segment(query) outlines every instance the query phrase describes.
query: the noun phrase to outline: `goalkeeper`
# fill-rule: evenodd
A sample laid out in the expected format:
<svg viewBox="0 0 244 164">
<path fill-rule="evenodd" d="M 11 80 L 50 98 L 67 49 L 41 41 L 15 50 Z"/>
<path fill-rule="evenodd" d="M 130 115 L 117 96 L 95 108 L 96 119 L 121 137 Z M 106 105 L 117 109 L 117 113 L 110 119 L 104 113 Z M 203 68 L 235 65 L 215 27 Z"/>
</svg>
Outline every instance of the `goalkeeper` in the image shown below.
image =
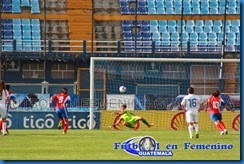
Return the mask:
<svg viewBox="0 0 244 164">
<path fill-rule="evenodd" d="M 123 122 L 123 125 L 129 128 L 135 129 L 133 128 L 135 128 L 135 124 L 140 121 L 141 121 L 149 127 L 153 126 L 153 124 L 148 123 L 147 120 L 142 117 L 138 116 L 136 116 L 128 111 L 127 109 L 126 111 L 127 105 L 125 104 L 123 105 L 122 105 L 120 109 L 121 111 L 116 114 L 120 115 L 120 117 L 116 123 L 108 127 L 110 127 L 110 128 L 114 127 L 122 122 Z"/>
</svg>

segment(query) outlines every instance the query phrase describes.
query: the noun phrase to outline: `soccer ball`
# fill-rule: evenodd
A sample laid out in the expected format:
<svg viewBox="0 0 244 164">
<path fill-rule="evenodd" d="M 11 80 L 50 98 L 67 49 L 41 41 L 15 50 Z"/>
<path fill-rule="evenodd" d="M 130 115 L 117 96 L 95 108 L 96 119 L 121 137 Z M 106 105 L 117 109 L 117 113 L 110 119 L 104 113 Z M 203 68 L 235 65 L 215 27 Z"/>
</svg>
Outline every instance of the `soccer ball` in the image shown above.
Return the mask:
<svg viewBox="0 0 244 164">
<path fill-rule="evenodd" d="M 122 86 L 121 85 L 119 89 L 120 93 L 125 93 L 126 91 L 126 87 Z"/>
</svg>

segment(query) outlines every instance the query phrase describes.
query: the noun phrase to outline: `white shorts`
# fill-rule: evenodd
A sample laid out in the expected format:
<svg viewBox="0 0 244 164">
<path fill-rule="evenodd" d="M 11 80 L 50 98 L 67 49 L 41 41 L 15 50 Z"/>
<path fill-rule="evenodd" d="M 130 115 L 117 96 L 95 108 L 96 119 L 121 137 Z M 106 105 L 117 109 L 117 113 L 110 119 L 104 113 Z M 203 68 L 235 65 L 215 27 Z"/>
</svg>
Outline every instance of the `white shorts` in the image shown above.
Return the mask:
<svg viewBox="0 0 244 164">
<path fill-rule="evenodd" d="M 186 121 L 187 123 L 191 123 L 198 122 L 198 111 L 187 111 L 186 114 Z"/>
<path fill-rule="evenodd" d="M 0 104 L 0 118 L 6 118 L 7 114 L 7 109 L 5 104 Z"/>
</svg>

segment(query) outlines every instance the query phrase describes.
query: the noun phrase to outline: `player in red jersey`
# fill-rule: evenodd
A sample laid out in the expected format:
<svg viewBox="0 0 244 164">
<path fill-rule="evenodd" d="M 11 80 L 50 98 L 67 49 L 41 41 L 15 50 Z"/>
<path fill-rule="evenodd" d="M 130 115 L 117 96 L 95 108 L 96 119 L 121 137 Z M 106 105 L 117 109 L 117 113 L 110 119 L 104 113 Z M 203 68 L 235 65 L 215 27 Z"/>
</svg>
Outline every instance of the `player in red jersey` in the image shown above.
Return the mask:
<svg viewBox="0 0 244 164">
<path fill-rule="evenodd" d="M 211 97 L 209 98 L 205 104 L 205 111 L 207 110 L 207 106 L 208 104 L 209 108 L 210 117 L 213 121 L 215 124 L 217 128 L 220 132 L 221 135 L 228 134 L 228 132 L 224 123 L 222 120 L 222 115 L 220 110 L 221 102 L 224 101 L 220 98 L 220 94 L 219 90 L 217 90 L 213 92 Z"/>
<path fill-rule="evenodd" d="M 55 109 L 56 113 L 58 116 L 60 120 L 59 124 L 60 126 L 60 122 L 62 124 L 64 129 L 63 130 L 63 134 L 65 134 L 67 132 L 68 128 L 68 116 L 67 105 L 69 102 L 71 100 L 69 95 L 68 94 L 68 90 L 66 88 L 62 88 L 61 93 L 55 95 L 51 97 L 50 101 L 50 105 L 54 100 L 56 102 L 56 106 Z"/>
</svg>

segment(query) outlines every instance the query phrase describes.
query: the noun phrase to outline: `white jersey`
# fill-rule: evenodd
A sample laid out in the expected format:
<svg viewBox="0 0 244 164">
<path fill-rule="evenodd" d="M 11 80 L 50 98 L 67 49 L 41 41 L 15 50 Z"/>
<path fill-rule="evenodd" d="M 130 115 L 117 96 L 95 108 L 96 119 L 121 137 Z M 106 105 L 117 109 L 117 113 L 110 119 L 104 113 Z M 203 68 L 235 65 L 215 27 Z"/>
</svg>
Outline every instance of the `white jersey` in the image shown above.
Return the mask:
<svg viewBox="0 0 244 164">
<path fill-rule="evenodd" d="M 6 104 L 8 103 L 9 96 L 9 92 L 7 90 L 3 90 L 1 95 L 0 98 L 0 118 L 6 118 L 7 116 L 7 108 Z"/>
<path fill-rule="evenodd" d="M 182 106 L 185 106 L 185 109 L 188 111 L 198 111 L 198 110 L 200 107 L 200 98 L 197 96 L 193 94 L 188 94 L 188 95 L 184 97 L 181 103 Z"/>
<path fill-rule="evenodd" d="M 6 90 L 2 90 L 2 93 L 0 97 L 0 104 L 4 105 L 7 104 L 9 96 L 9 92 Z"/>
</svg>

